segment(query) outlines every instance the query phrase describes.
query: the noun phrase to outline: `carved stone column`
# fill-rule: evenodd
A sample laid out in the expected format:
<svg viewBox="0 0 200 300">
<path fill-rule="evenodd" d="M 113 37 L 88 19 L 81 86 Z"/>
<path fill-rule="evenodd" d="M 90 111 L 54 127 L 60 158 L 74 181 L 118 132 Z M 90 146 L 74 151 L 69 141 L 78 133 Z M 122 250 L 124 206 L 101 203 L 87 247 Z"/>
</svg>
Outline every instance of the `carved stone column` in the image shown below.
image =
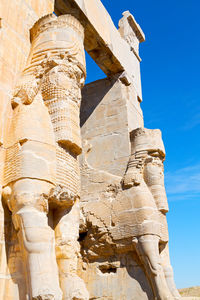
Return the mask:
<svg viewBox="0 0 200 300">
<path fill-rule="evenodd" d="M 84 34 L 84 29 L 77 19 L 70 15 L 64 15 L 57 18 L 52 14 L 39 20 L 31 30 L 32 50 L 30 55 L 31 65 L 24 71 L 29 73 L 31 68 L 36 64 L 38 65 L 38 71 L 42 77 L 41 83 L 41 91 L 44 102 L 48 109 L 54 129 L 55 139 L 58 144 L 62 147 L 70 150 L 76 155 L 81 153 L 81 145 L 79 119 L 79 112 L 81 96 L 80 89 L 83 85 L 86 73 L 85 66 L 85 60 L 83 44 Z"/>
<path fill-rule="evenodd" d="M 12 214 L 13 223 L 18 233 L 18 238 L 23 256 L 27 285 L 27 293 L 31 299 L 59 300 L 76 299 L 88 299 L 88 295 L 83 282 L 76 274 L 77 267 L 79 220 L 80 176 L 77 156 L 81 153 L 81 143 L 79 121 L 79 112 L 81 97 L 81 88 L 85 79 L 85 60 L 83 43 L 84 29 L 78 20 L 69 14 L 58 17 L 52 14 L 42 18 L 31 28 L 31 50 L 27 64 L 17 85 L 12 100 L 13 115 L 11 127 L 8 131 L 9 138 L 6 142 L 6 151 L 4 185 L 4 197 Z"/>
</svg>

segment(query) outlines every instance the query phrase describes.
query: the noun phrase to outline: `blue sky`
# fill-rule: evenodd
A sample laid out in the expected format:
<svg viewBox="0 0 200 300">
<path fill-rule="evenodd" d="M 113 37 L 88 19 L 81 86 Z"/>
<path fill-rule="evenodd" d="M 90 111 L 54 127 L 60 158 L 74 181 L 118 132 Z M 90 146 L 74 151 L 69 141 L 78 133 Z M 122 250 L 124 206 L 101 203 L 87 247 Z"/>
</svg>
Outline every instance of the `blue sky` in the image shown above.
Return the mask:
<svg viewBox="0 0 200 300">
<path fill-rule="evenodd" d="M 128 10 L 133 14 L 146 35 L 146 42 L 140 45 L 140 56 L 142 57 L 141 70 L 143 97 L 142 108 L 144 113 L 145 127 L 150 128 L 158 128 L 162 130 L 167 155 L 165 165 L 165 179 L 170 209 L 168 216 L 171 261 L 174 269 L 175 280 L 178 288 L 200 285 L 200 140 L 200 73 L 200 19 L 199 15 L 200 9 L 200 0 L 170 0 L 166 1 L 156 0 L 142 0 L 138 1 L 130 0 L 102 0 L 117 27 L 123 11 Z M 103 73 L 87 55 L 87 62 L 88 82 L 105 77 Z"/>
</svg>

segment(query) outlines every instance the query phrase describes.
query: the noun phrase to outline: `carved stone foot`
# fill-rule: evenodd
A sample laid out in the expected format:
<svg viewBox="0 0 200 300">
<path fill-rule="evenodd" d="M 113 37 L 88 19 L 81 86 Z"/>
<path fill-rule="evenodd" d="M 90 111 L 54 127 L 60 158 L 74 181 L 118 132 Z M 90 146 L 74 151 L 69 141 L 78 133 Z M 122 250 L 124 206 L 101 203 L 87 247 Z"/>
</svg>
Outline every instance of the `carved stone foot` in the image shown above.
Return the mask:
<svg viewBox="0 0 200 300">
<path fill-rule="evenodd" d="M 83 280 L 76 275 L 67 275 L 67 276 L 61 279 L 61 286 L 63 293 L 63 300 L 89 300 L 89 294 L 85 286 L 85 284 Z"/>
</svg>

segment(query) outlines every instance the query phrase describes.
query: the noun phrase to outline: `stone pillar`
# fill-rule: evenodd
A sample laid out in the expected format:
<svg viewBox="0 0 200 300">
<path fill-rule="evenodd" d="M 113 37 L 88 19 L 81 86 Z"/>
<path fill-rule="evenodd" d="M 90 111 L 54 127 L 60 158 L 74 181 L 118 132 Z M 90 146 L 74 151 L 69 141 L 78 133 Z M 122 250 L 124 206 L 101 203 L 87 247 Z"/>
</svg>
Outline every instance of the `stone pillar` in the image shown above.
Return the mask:
<svg viewBox="0 0 200 300">
<path fill-rule="evenodd" d="M 83 43 L 84 35 L 84 29 L 77 19 L 70 15 L 63 15 L 57 18 L 53 14 L 39 20 L 34 26 L 31 31 L 32 49 L 30 56 L 31 64 L 24 72 L 29 73 L 31 68 L 38 64 L 43 77 L 41 84 L 41 90 L 43 99 L 51 117 L 56 141 L 62 148 L 69 149 L 76 155 L 81 153 L 81 144 L 79 120 L 79 112 L 81 97 L 80 89 L 83 85 L 86 76 L 85 63 L 85 59 Z"/>
<path fill-rule="evenodd" d="M 81 97 L 81 90 L 85 77 L 85 60 L 83 43 L 84 29 L 77 19 L 70 15 L 65 15 L 58 17 L 52 14 L 39 19 L 31 30 L 31 49 L 27 64 L 16 86 L 11 103 L 13 111 L 13 116 L 11 124 L 7 131 L 8 138 L 5 143 L 6 149 L 4 185 L 3 196 L 12 214 L 12 219 L 16 230 L 24 263 L 24 268 L 26 276 L 27 296 L 35 300 L 42 299 L 46 300 L 88 299 L 88 295 L 83 282 L 76 274 L 77 264 L 77 257 L 79 250 L 78 244 L 80 181 L 79 168 L 77 156 L 81 153 L 81 143 L 79 121 L 79 112 Z"/>
</svg>

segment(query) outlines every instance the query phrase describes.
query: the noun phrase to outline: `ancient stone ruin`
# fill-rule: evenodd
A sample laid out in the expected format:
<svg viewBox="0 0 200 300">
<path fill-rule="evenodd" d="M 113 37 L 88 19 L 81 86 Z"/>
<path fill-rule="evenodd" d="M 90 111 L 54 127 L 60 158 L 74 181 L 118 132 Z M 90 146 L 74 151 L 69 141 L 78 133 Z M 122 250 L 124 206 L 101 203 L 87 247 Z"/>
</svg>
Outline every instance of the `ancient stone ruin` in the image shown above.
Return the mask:
<svg viewBox="0 0 200 300">
<path fill-rule="evenodd" d="M 170 263 L 168 245 L 168 231 L 166 217 L 168 206 L 164 184 L 163 163 L 165 159 L 165 151 L 160 130 L 144 129 L 142 111 L 139 104 L 142 100 L 140 73 L 140 65 L 139 44 L 145 40 L 144 33 L 129 10 L 124 12 L 117 29 L 100 0 L 0 0 L 0 179 L 1 191 L 0 214 L 0 300 L 86 300 L 90 299 L 115 300 L 165 300 L 180 299 L 173 277 L 173 271 Z M 84 85 L 86 76 L 85 49 L 107 76 L 107 78 Z"/>
</svg>

